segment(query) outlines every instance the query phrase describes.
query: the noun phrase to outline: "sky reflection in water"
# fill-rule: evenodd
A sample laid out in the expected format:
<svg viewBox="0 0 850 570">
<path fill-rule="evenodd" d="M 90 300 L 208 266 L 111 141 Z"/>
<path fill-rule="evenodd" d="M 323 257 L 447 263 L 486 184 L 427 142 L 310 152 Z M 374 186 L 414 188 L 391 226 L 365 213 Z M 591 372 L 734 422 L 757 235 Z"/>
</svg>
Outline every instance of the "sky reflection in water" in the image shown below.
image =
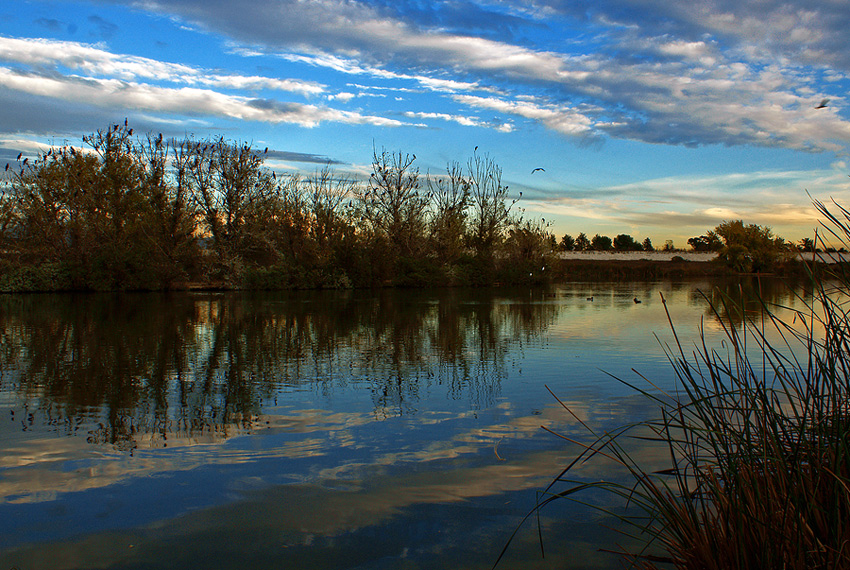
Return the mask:
<svg viewBox="0 0 850 570">
<path fill-rule="evenodd" d="M 0 297 L 0 567 L 75 568 L 209 567 L 220 568 L 490 568 L 509 535 L 542 489 L 576 451 L 539 426 L 581 437 L 582 431 L 545 389 L 548 385 L 582 420 L 595 427 L 611 427 L 645 417 L 652 409 L 607 373 L 635 381 L 634 368 L 664 387 L 674 378 L 659 343 L 673 342 L 659 293 L 663 293 L 683 344 L 692 347 L 702 318 L 710 342 L 719 342 L 719 326 L 699 291 L 741 293 L 741 282 L 727 283 L 570 284 L 549 290 L 332 292 L 287 294 L 64 295 Z M 508 552 L 503 568 L 615 568 L 617 559 L 595 551 L 622 540 L 597 525 L 601 514 L 564 500 L 543 512 L 547 557 L 541 560 L 534 527 L 529 525 Z M 762 283 L 762 294 L 777 304 L 800 305 L 781 285 Z M 580 471 L 585 478 L 616 477 L 610 466 L 598 461 Z M 649 461 L 663 459 L 661 450 L 635 447 L 635 453 Z M 744 304 L 750 319 L 758 314 L 756 304 Z"/>
</svg>

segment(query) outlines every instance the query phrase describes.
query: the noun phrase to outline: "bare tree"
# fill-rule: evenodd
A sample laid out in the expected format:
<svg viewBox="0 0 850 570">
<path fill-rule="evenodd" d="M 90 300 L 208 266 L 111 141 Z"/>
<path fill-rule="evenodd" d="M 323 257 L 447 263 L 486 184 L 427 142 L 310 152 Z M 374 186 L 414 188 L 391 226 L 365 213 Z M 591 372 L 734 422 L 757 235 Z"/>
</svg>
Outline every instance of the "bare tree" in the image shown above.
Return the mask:
<svg viewBox="0 0 850 570">
<path fill-rule="evenodd" d="M 470 186 L 472 213 L 471 219 L 472 243 L 479 254 L 492 255 L 495 248 L 504 237 L 506 231 L 512 222 L 510 210 L 515 201 L 508 203 L 507 186 L 503 185 L 501 180 L 502 170 L 488 155 L 481 156 L 476 153 L 468 160 L 468 179 Z"/>
<path fill-rule="evenodd" d="M 311 235 L 321 251 L 327 253 L 337 246 L 347 225 L 344 215 L 344 205 L 346 200 L 351 201 L 358 192 L 358 183 L 353 179 L 346 177 L 338 177 L 328 164 L 305 180 L 308 207 L 312 216 Z"/>
<path fill-rule="evenodd" d="M 467 210 L 470 204 L 470 182 L 464 175 L 460 163 L 452 162 L 447 165 L 445 176 L 432 178 L 429 174 L 426 181 L 432 198 L 433 212 L 429 224 L 431 245 L 438 259 L 450 263 L 459 258 L 464 248 L 464 239 L 467 229 Z"/>
<path fill-rule="evenodd" d="M 175 163 L 178 179 L 184 178 L 189 195 L 203 218 L 205 229 L 210 235 L 220 262 L 231 269 L 240 264 L 243 259 L 266 253 L 271 246 L 269 235 L 269 218 L 272 214 L 278 186 L 274 175 L 263 168 L 263 156 L 247 143 L 231 143 L 222 138 L 195 142 L 190 140 L 181 144 Z"/>
<path fill-rule="evenodd" d="M 424 234 L 428 196 L 420 195 L 419 174 L 418 168 L 414 167 L 415 155 L 373 150 L 372 173 L 368 182 L 359 199 L 365 220 L 376 234 L 387 239 L 391 247 L 391 253 L 404 256 L 411 256 L 422 247 Z"/>
</svg>

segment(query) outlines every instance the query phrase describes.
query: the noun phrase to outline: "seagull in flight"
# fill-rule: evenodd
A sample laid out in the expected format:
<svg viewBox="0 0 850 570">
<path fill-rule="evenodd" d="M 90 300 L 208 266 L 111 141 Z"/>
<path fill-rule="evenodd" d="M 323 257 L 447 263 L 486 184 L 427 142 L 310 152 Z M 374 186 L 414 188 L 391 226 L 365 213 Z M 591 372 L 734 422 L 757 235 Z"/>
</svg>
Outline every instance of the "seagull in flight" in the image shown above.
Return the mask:
<svg viewBox="0 0 850 570">
<path fill-rule="evenodd" d="M 545 172 L 545 169 L 539 167 L 532 170 L 531 173 L 532 174 L 538 171 L 542 171 Z"/>
<path fill-rule="evenodd" d="M 820 103 L 820 104 L 815 107 L 815 109 L 819 109 L 826 108 L 828 103 L 829 103 L 830 99 L 826 98 L 824 98 Z"/>
</svg>

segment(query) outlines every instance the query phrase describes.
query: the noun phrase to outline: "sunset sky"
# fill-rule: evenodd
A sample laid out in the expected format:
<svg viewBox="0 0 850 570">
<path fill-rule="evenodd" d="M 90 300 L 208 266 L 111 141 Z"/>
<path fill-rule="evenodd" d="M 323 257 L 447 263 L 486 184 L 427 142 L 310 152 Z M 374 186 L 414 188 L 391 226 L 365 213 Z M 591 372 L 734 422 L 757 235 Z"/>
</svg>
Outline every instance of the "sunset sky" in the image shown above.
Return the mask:
<svg viewBox="0 0 850 570">
<path fill-rule="evenodd" d="M 218 0 L 0 1 L 0 6 L 0 165 L 62 143 L 82 144 L 81 136 L 126 118 L 138 133 L 162 133 L 168 137 L 220 135 L 270 149 L 266 165 L 280 172 L 312 172 L 329 161 L 340 173 L 367 176 L 373 147 L 416 154 L 420 172 L 442 173 L 450 160 L 465 163 L 476 147 L 503 167 L 503 178 L 529 218 L 546 218 L 555 233 L 649 236 L 657 246 L 672 238 L 676 246 L 729 218 L 767 225 L 793 241 L 812 236 L 818 220 L 808 195 L 850 206 L 850 104 L 850 3 L 846 0 L 702 0 L 685 2 L 654 0 L 279 0 L 248 2 Z"/>
</svg>

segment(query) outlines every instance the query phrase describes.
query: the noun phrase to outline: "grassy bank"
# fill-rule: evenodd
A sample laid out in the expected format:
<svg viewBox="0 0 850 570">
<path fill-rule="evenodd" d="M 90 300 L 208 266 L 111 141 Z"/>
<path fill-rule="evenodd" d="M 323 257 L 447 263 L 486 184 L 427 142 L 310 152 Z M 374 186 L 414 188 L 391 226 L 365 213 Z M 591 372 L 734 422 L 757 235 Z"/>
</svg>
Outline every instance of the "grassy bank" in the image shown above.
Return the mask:
<svg viewBox="0 0 850 570">
<path fill-rule="evenodd" d="M 729 269 L 722 265 L 714 262 L 672 261 L 657 261 L 642 259 L 629 260 L 613 259 L 608 260 L 603 257 L 598 259 L 563 259 L 556 262 L 556 279 L 564 281 L 648 281 L 662 279 L 680 279 L 730 275 Z"/>
</svg>

